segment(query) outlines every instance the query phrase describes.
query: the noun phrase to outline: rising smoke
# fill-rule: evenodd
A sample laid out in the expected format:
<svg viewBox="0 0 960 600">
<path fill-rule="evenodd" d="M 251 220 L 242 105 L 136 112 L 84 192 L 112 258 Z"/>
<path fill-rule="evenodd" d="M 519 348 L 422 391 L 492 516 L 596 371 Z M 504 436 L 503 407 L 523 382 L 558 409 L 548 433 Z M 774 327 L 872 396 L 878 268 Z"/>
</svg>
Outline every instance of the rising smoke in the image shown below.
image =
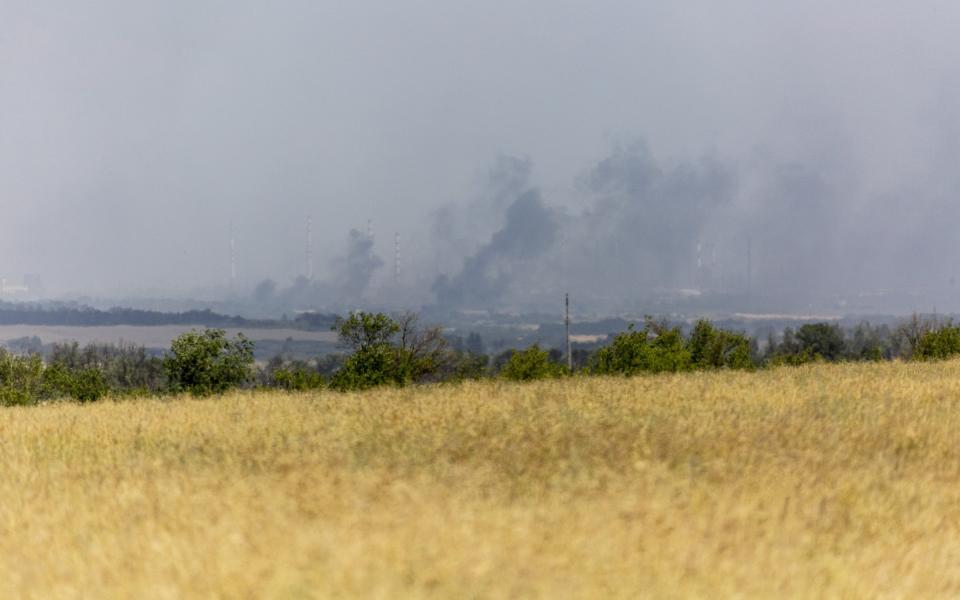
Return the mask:
<svg viewBox="0 0 960 600">
<path fill-rule="evenodd" d="M 346 253 L 334 260 L 334 277 L 333 282 L 341 302 L 356 302 L 360 300 L 364 292 L 368 287 L 375 272 L 384 265 L 384 261 L 373 252 L 374 240 L 372 236 L 354 229 L 349 232 Z"/>
<path fill-rule="evenodd" d="M 344 307 L 353 308 L 362 304 L 375 272 L 383 266 L 384 262 L 374 251 L 374 239 L 371 235 L 352 228 L 348 234 L 345 252 L 331 259 L 332 278 L 311 280 L 304 276 L 298 276 L 289 287 L 279 290 L 275 282 L 268 279 L 261 282 L 254 288 L 251 299 L 256 306 L 273 310 L 338 309 Z"/>
<path fill-rule="evenodd" d="M 440 275 L 434 282 L 432 288 L 440 305 L 452 307 L 489 307 L 499 304 L 512 287 L 518 274 L 528 269 L 531 262 L 546 253 L 555 242 L 558 223 L 556 211 L 545 206 L 538 189 L 529 187 L 531 164 L 529 160 L 501 156 L 490 173 L 487 187 L 488 209 L 476 203 L 468 207 L 468 213 L 488 215 L 502 213 L 503 223 L 475 253 L 465 258 L 458 273 L 451 277 Z M 447 231 L 455 221 L 454 210 L 448 207 L 439 214 L 435 231 Z M 441 237 L 440 242 L 453 240 Z"/>
<path fill-rule="evenodd" d="M 498 159 L 490 181 L 510 183 L 486 189 L 510 190 L 513 200 L 504 210 L 504 195 L 487 192 L 487 215 L 503 214 L 503 225 L 450 275 L 440 275 L 432 285 L 438 305 L 453 307 L 505 307 L 540 294 L 539 303 L 568 290 L 600 310 L 642 305 L 652 297 L 686 290 L 746 298 L 747 292 L 798 308 L 826 297 L 837 299 L 882 290 L 955 286 L 957 273 L 948 266 L 958 247 L 947 223 L 959 212 L 947 190 L 932 193 L 928 185 L 871 196 L 857 185 L 853 167 L 840 156 L 821 156 L 809 161 L 791 161 L 763 155 L 741 163 L 710 154 L 695 159 L 663 160 L 642 139 L 618 144 L 573 180 L 578 204 L 562 208 L 546 204 L 532 182 L 532 161 Z M 478 221 L 484 202 L 475 200 L 459 212 L 449 205 L 438 216 L 437 231 L 458 222 Z M 450 242 L 438 235 L 437 245 L 449 254 Z M 936 210 L 917 211 L 912 204 L 917 201 Z M 940 272 L 931 280 L 913 276 Z M 937 181 L 951 181 L 940 174 Z"/>
</svg>

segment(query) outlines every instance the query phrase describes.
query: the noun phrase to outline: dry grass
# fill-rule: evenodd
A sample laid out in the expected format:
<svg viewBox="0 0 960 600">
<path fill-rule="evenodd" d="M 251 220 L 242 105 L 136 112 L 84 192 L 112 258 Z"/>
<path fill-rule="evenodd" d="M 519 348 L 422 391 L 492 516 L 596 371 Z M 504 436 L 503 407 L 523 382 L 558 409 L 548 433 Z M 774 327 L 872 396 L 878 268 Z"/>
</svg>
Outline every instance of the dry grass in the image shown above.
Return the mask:
<svg viewBox="0 0 960 600">
<path fill-rule="evenodd" d="M 211 400 L 140 401 L 0 410 L 0 597 L 404 597 L 957 596 L 960 587 L 960 363 L 811 366 L 753 374 L 727 373 L 620 379 L 588 379 L 528 385 L 489 383 L 348 395 L 239 394 Z"/>
</svg>

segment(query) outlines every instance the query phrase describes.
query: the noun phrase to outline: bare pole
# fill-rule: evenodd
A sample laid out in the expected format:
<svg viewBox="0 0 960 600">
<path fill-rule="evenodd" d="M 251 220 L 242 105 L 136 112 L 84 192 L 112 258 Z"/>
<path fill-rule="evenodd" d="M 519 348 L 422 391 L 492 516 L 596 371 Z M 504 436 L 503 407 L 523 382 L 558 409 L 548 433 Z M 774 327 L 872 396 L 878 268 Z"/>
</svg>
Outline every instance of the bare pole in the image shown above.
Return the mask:
<svg viewBox="0 0 960 600">
<path fill-rule="evenodd" d="M 571 342 L 570 333 L 570 312 L 569 293 L 565 293 L 565 332 L 566 350 L 568 370 L 572 372 L 573 368 L 573 363 Z"/>
</svg>

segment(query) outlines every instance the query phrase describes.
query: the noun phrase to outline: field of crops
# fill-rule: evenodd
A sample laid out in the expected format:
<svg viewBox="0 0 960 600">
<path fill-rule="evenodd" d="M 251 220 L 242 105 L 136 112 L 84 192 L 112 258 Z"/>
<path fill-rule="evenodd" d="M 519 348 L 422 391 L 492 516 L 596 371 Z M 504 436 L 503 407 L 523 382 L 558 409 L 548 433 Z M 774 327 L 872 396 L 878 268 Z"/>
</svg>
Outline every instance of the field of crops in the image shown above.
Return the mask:
<svg viewBox="0 0 960 600">
<path fill-rule="evenodd" d="M 955 596 L 960 593 L 960 361 L 936 364 L 896 363 L 809 366 L 752 373 L 705 373 L 625 379 L 585 378 L 521 385 L 492 382 L 340 395 L 235 394 L 220 398 L 63 404 L 0 410 L 0 597 L 446 597 L 597 597 L 757 595 L 770 596 Z"/>
</svg>

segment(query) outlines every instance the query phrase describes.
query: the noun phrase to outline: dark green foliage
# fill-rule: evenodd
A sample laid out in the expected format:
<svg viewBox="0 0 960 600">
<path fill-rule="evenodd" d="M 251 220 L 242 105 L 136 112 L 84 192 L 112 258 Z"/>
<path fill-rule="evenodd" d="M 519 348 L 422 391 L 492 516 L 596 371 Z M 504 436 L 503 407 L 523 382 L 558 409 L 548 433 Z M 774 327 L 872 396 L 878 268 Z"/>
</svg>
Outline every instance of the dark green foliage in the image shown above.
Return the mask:
<svg viewBox="0 0 960 600">
<path fill-rule="evenodd" d="M 799 366 L 815 362 L 823 361 L 823 357 L 814 354 L 809 351 L 805 350 L 799 352 L 776 354 L 772 355 L 768 360 L 767 364 L 772 367 L 783 366 Z"/>
<path fill-rule="evenodd" d="M 60 364 L 53 364 L 45 368 L 42 375 L 43 389 L 43 396 L 47 398 L 70 398 L 83 402 L 92 402 L 98 400 L 110 391 L 105 377 L 102 371 L 95 367 L 76 369 L 69 369 Z"/>
<path fill-rule="evenodd" d="M 268 362 L 266 366 L 258 372 L 258 386 L 283 389 L 290 391 L 304 391 L 325 388 L 325 379 L 319 361 L 286 360 L 281 356 L 276 356 Z"/>
<path fill-rule="evenodd" d="M 807 352 L 815 356 L 819 356 L 828 361 L 840 360 L 844 356 L 846 349 L 843 330 L 837 324 L 821 323 L 802 325 L 795 335 L 800 347 L 800 352 Z"/>
<path fill-rule="evenodd" d="M 361 311 L 351 313 L 347 318 L 338 317 L 333 328 L 337 332 L 341 345 L 356 351 L 365 350 L 382 345 L 390 345 L 392 339 L 400 330 L 399 323 L 384 313 L 372 313 Z"/>
<path fill-rule="evenodd" d="M 309 390 L 320 389 L 324 387 L 324 378 L 319 372 L 300 366 L 292 366 L 279 368 L 273 374 L 273 386 L 291 391 L 305 391 Z"/>
<path fill-rule="evenodd" d="M 691 354 L 679 328 L 671 328 L 664 324 L 648 319 L 643 330 L 637 332 L 631 324 L 627 331 L 616 336 L 610 345 L 597 351 L 590 369 L 591 373 L 609 375 L 633 375 L 643 372 L 653 373 L 686 371 L 693 368 Z"/>
<path fill-rule="evenodd" d="M 201 332 L 194 330 L 181 335 L 173 341 L 170 354 L 163 359 L 163 366 L 167 376 L 170 388 L 174 392 L 184 391 L 196 395 L 207 395 L 223 392 L 246 383 L 251 379 L 254 360 L 252 342 L 240 334 L 233 340 L 228 339 L 224 331 L 219 329 L 208 329 Z"/>
<path fill-rule="evenodd" d="M 635 330 L 632 323 L 626 332 L 616 335 L 609 346 L 603 347 L 596 352 L 590 369 L 591 373 L 606 375 L 618 374 L 623 375 L 632 375 L 642 372 L 646 367 L 647 341 L 648 333 L 646 329 L 639 331 Z"/>
<path fill-rule="evenodd" d="M 19 356 L 0 350 L 0 405 L 31 405 L 43 401 L 71 398 L 83 402 L 95 401 L 107 394 L 109 390 L 102 372 L 96 368 L 69 369 L 61 365 L 46 366 L 39 355 Z"/>
<path fill-rule="evenodd" d="M 457 352 L 452 354 L 448 367 L 441 377 L 442 380 L 447 380 L 460 381 L 470 379 L 479 379 L 487 375 L 490 361 L 489 357 L 484 354 L 478 354 L 468 351 L 466 352 Z"/>
<path fill-rule="evenodd" d="M 166 378 L 162 359 L 148 353 L 144 347 L 131 345 L 122 343 L 118 345 L 106 344 L 90 344 L 81 348 L 77 342 L 54 344 L 48 362 L 51 366 L 58 365 L 72 371 L 96 369 L 102 373 L 106 386 L 119 393 L 146 394 L 158 394 L 166 388 Z"/>
<path fill-rule="evenodd" d="M 654 332 L 655 336 L 652 340 L 648 340 L 648 348 L 646 366 L 646 370 L 653 373 L 686 371 L 692 369 L 692 364 L 690 352 L 687 348 L 681 332 L 679 328 L 668 328 L 664 325 L 658 325 L 648 321 L 647 329 Z"/>
<path fill-rule="evenodd" d="M 333 376 L 330 387 L 339 391 L 361 390 L 383 385 L 399 383 L 396 376 L 396 356 L 393 348 L 388 344 L 377 344 L 356 351 L 346 359 L 341 367 Z"/>
<path fill-rule="evenodd" d="M 891 345 L 897 356 L 905 358 L 920 358 L 916 354 L 922 339 L 929 333 L 945 326 L 952 326 L 950 322 L 943 323 L 935 316 L 929 316 L 919 315 L 915 313 L 910 319 L 902 323 L 896 328 L 891 337 Z"/>
<path fill-rule="evenodd" d="M 0 404 L 7 406 L 20 405 L 31 405 L 48 397 L 48 389 L 43 380 L 43 376 L 45 368 L 42 358 L 38 355 L 18 356 L 0 349 Z"/>
<path fill-rule="evenodd" d="M 564 367 L 556 362 L 550 360 L 549 352 L 540 349 L 538 345 L 534 345 L 524 350 L 514 352 L 500 371 L 500 376 L 513 381 L 530 381 L 561 376 L 567 371 Z"/>
<path fill-rule="evenodd" d="M 803 324 L 795 333 L 790 327 L 784 330 L 782 341 L 778 344 L 771 338 L 766 351 L 766 362 L 771 366 L 796 366 L 821 360 L 832 361 L 851 359 L 859 360 L 872 357 L 876 352 L 876 346 L 866 339 L 866 332 L 861 332 L 863 346 L 858 346 L 858 350 L 866 353 L 866 356 L 856 356 L 852 346 L 848 346 L 843 329 L 838 324 L 822 323 Z"/>
<path fill-rule="evenodd" d="M 342 345 L 353 350 L 333 376 L 330 387 L 340 391 L 359 390 L 391 383 L 398 383 L 397 356 L 391 340 L 400 330 L 399 324 L 384 313 L 371 313 L 359 311 L 350 314 L 346 319 L 338 317 L 334 327 L 337 332 Z"/>
<path fill-rule="evenodd" d="M 439 374 L 449 370 L 452 355 L 439 327 L 419 327 L 416 314 L 407 313 L 394 318 L 382 313 L 369 313 L 361 311 L 352 313 L 345 319 L 337 318 L 336 328 L 342 345 L 353 350 L 331 380 L 331 387 L 340 391 L 357 390 L 388 384 L 401 385 L 431 381 L 435 381 Z"/>
<path fill-rule="evenodd" d="M 921 335 L 914 349 L 914 358 L 918 360 L 940 360 L 949 358 L 960 354 L 960 327 L 948 323 L 938 328 L 926 331 Z"/>
<path fill-rule="evenodd" d="M 512 356 L 517 350 L 511 348 L 503 351 L 492 357 L 490 368 L 493 373 L 498 373 L 502 371 L 505 366 L 510 360 Z"/>
<path fill-rule="evenodd" d="M 752 367 L 750 340 L 745 335 L 714 327 L 708 320 L 699 320 L 694 327 L 688 343 L 693 367 L 701 369 L 720 368 L 746 369 Z"/>
</svg>

